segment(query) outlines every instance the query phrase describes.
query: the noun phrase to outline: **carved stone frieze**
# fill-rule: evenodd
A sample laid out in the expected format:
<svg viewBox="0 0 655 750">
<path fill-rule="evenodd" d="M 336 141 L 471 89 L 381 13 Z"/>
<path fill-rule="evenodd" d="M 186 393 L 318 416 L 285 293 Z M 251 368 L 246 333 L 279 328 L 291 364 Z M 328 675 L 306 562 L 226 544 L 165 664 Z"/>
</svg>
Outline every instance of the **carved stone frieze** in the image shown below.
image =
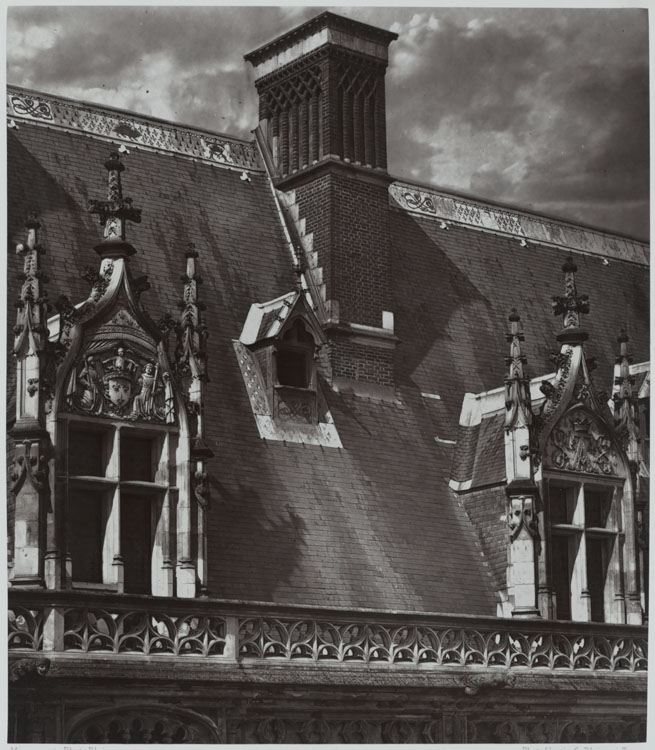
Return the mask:
<svg viewBox="0 0 655 750">
<path fill-rule="evenodd" d="M 443 741 L 442 720 L 433 718 L 407 719 L 393 718 L 387 719 L 319 718 L 299 719 L 283 717 L 248 719 L 233 722 L 229 730 L 234 742 L 274 744 L 372 744 L 437 743 Z"/>
<path fill-rule="evenodd" d="M 468 734 L 467 741 L 473 743 L 564 743 L 587 742 L 637 742 L 645 740 L 645 722 L 641 717 L 617 718 L 574 719 L 549 716 L 536 716 L 531 718 L 506 719 L 498 717 L 470 718 L 468 722 Z"/>
<path fill-rule="evenodd" d="M 619 457 L 609 436 L 584 411 L 574 410 L 565 414 L 552 431 L 544 451 L 544 465 L 559 470 L 614 476 L 618 476 Z"/>
<path fill-rule="evenodd" d="M 118 744 L 215 744 L 219 739 L 216 729 L 206 720 L 197 718 L 172 706 L 134 708 L 117 706 L 113 711 L 104 711 L 92 716 L 77 724 L 69 734 L 66 741 L 71 743 Z"/>
<path fill-rule="evenodd" d="M 119 344 L 111 349 L 88 351 L 79 359 L 69 377 L 66 392 L 66 408 L 77 413 L 130 420 L 170 423 L 175 420 L 174 399 L 170 374 L 162 371 L 158 363 L 145 357 L 141 352 Z"/>
</svg>

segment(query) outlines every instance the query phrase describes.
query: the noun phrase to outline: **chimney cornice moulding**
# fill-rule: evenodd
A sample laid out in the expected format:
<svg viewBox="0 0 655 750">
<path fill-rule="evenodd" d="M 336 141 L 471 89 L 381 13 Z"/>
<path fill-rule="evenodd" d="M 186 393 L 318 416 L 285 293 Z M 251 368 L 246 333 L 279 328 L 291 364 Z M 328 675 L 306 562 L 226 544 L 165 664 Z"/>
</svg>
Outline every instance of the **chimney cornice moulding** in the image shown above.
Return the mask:
<svg viewBox="0 0 655 750">
<path fill-rule="evenodd" d="M 257 67 L 270 58 L 277 55 L 282 51 L 292 46 L 301 45 L 303 40 L 325 31 L 325 41 L 329 40 L 338 43 L 343 43 L 343 37 L 339 38 L 339 34 L 360 38 L 377 46 L 386 60 L 386 50 L 389 44 L 399 36 L 395 33 L 326 11 L 320 14 L 270 42 L 245 55 L 243 59 Z"/>
</svg>

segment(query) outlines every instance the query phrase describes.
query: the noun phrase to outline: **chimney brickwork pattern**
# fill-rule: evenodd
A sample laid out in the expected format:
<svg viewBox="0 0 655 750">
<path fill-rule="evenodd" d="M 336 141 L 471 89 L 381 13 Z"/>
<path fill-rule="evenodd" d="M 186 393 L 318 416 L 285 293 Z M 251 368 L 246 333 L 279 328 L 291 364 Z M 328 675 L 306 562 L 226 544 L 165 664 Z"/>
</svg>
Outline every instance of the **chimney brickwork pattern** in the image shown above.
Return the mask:
<svg viewBox="0 0 655 750">
<path fill-rule="evenodd" d="M 387 64 L 326 46 L 321 51 L 312 54 L 259 81 L 257 85 L 260 95 L 260 120 L 268 122 L 268 136 L 274 162 L 281 177 L 286 177 L 330 157 L 370 168 L 385 170 L 387 165 L 386 144 L 384 76 Z"/>
</svg>

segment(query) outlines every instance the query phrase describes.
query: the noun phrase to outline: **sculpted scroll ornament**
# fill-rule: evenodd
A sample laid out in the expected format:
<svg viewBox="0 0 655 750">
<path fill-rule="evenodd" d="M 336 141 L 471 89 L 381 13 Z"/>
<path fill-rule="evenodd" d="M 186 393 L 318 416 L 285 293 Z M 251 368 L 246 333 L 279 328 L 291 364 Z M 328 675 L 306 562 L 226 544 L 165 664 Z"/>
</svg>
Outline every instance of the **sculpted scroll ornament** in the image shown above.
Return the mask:
<svg viewBox="0 0 655 750">
<path fill-rule="evenodd" d="M 609 476 L 616 476 L 619 458 L 610 438 L 598 426 L 594 421 L 583 413 L 574 411 L 564 416 L 553 430 L 545 449 L 545 464 L 556 469 Z"/>
<path fill-rule="evenodd" d="M 79 413 L 123 419 L 172 423 L 175 418 L 172 385 L 169 373 L 160 373 L 159 365 L 127 350 L 124 346 L 118 345 L 113 356 L 107 356 L 107 351 L 97 354 L 86 354 L 71 375 L 69 380 L 66 399 L 68 408 Z"/>
</svg>

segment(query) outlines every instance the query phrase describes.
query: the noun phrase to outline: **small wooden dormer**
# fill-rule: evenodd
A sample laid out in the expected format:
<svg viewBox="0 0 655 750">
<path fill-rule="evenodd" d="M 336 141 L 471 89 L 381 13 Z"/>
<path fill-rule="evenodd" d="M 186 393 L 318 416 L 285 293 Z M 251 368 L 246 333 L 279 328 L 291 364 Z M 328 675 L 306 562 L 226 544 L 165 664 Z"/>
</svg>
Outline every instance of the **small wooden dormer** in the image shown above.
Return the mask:
<svg viewBox="0 0 655 750">
<path fill-rule="evenodd" d="M 323 357 L 318 356 L 327 339 L 304 293 L 295 291 L 264 303 L 256 303 L 251 306 L 239 341 L 234 343 L 261 438 L 303 442 L 332 446 L 340 443 L 319 383 L 319 376 L 330 379 Z"/>
</svg>

